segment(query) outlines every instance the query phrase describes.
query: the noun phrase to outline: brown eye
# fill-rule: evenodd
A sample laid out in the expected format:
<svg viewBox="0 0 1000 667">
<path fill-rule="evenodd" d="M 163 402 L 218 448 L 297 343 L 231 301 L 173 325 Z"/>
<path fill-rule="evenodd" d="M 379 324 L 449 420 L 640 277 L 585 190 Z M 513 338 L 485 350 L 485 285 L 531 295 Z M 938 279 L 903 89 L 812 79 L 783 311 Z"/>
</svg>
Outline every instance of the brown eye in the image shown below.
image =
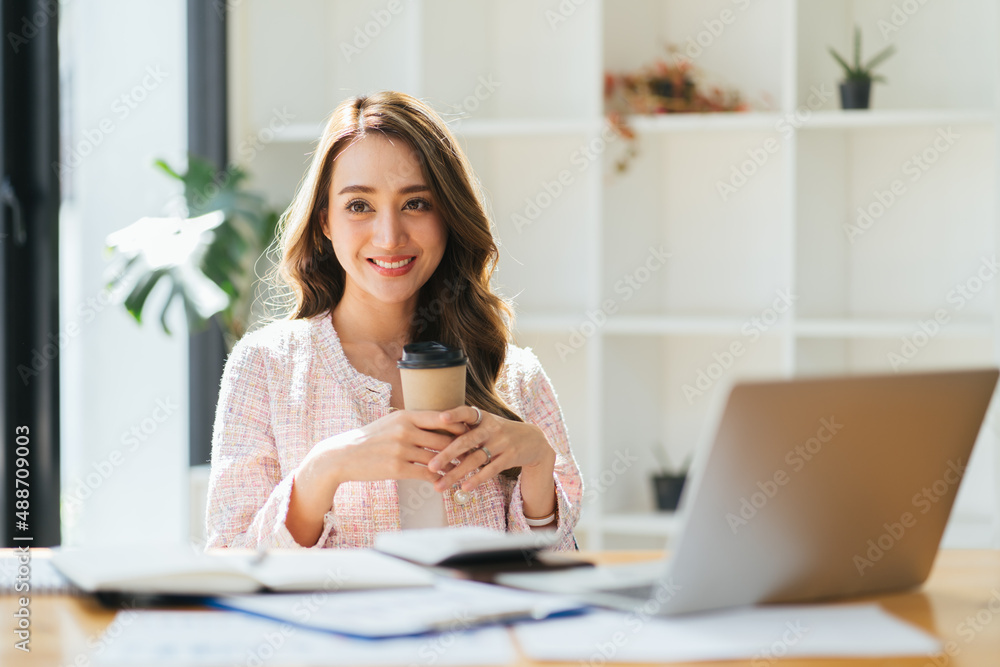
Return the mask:
<svg viewBox="0 0 1000 667">
<path fill-rule="evenodd" d="M 349 202 L 346 207 L 349 212 L 358 214 L 368 212 L 370 208 L 367 203 L 363 200 L 354 200 Z"/>
<path fill-rule="evenodd" d="M 409 210 L 417 210 L 426 211 L 431 209 L 431 205 L 430 202 L 424 199 L 418 199 L 420 198 L 410 200 L 405 204 L 404 209 Z"/>
</svg>

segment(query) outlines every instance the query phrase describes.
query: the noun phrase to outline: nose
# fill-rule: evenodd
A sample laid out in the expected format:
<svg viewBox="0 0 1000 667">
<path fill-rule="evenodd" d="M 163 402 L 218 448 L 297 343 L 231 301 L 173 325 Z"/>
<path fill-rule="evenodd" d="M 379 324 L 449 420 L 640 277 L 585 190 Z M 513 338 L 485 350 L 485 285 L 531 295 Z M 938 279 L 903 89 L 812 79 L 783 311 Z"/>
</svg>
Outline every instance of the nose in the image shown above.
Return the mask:
<svg viewBox="0 0 1000 667">
<path fill-rule="evenodd" d="M 372 237 L 372 244 L 379 248 L 389 250 L 405 246 L 408 240 L 408 236 L 400 212 L 392 209 L 388 210 L 383 209 L 376 217 L 373 222 Z"/>
</svg>

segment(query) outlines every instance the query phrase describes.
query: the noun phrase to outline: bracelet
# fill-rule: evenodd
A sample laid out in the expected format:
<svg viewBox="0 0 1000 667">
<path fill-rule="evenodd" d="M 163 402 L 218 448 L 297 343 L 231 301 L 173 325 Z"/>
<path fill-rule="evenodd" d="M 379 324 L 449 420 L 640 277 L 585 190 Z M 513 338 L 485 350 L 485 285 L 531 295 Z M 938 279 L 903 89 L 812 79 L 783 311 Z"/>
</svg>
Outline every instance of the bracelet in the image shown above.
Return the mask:
<svg viewBox="0 0 1000 667">
<path fill-rule="evenodd" d="M 549 515 L 541 518 L 532 518 L 525 516 L 525 520 L 528 526 L 533 527 L 539 527 L 549 525 L 555 521 L 556 512 L 554 509 Z"/>
</svg>

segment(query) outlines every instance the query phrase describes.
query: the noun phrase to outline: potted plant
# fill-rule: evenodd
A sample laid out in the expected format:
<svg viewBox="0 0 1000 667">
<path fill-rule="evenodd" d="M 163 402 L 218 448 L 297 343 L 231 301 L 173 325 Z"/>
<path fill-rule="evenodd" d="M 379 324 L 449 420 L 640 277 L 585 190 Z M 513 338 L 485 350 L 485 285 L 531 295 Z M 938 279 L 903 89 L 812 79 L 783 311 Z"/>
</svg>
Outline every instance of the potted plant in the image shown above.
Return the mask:
<svg viewBox="0 0 1000 667">
<path fill-rule="evenodd" d="M 662 451 L 659 447 L 654 447 L 653 452 L 659 464 L 660 468 L 652 477 L 656 507 L 660 511 L 675 511 L 678 507 L 682 492 L 687 480 L 687 472 L 690 465 L 691 458 L 690 454 L 680 469 L 670 465 Z"/>
<path fill-rule="evenodd" d="M 179 297 L 184 307 L 189 331 L 200 331 L 214 315 L 221 318 L 226 345 L 230 349 L 249 327 L 258 279 L 258 260 L 274 239 L 280 213 L 269 207 L 261 196 L 243 189 L 247 173 L 234 165 L 221 172 L 212 163 L 190 154 L 186 173 L 179 173 L 160 159 L 154 164 L 166 174 L 183 182 L 187 217 L 144 218 L 108 236 L 105 243 L 114 253 L 118 265 L 110 286 L 129 292 L 124 301 L 125 309 L 141 324 L 147 300 L 156 284 L 163 280 L 168 286 L 167 297 L 161 308 L 160 323 L 164 331 L 171 334 L 165 317 L 172 302 Z"/>
<path fill-rule="evenodd" d="M 869 109 L 871 85 L 873 81 L 885 82 L 885 78 L 879 75 L 874 75 L 872 70 L 895 53 L 895 47 L 891 45 L 881 51 L 863 65 L 861 59 L 861 33 L 859 25 L 854 27 L 853 64 L 849 64 L 846 60 L 831 47 L 828 47 L 829 52 L 844 71 L 845 78 L 840 84 L 841 105 L 843 109 Z"/>
</svg>

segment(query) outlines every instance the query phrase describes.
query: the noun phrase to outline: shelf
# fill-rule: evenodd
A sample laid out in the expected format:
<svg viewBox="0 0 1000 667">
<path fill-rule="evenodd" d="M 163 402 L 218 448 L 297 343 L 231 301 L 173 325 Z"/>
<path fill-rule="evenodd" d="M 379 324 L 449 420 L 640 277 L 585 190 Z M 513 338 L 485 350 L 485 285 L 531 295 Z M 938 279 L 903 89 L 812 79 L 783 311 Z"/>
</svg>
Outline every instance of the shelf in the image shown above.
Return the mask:
<svg viewBox="0 0 1000 667">
<path fill-rule="evenodd" d="M 662 133 L 696 131 L 776 130 L 782 116 L 776 113 L 760 112 L 717 112 L 715 113 L 680 113 L 649 115 L 632 115 L 627 117 L 628 124 L 639 133 Z"/>
<path fill-rule="evenodd" d="M 747 318 L 663 316 L 623 316 L 611 318 L 603 329 L 606 333 L 620 335 L 696 335 L 700 334 L 711 335 L 741 335 L 741 330 L 747 323 Z M 769 334 L 779 333 L 788 326 L 782 320 L 768 330 Z"/>
<path fill-rule="evenodd" d="M 804 338 L 894 338 L 902 336 L 909 336 L 920 330 L 919 325 L 921 319 L 931 319 L 926 317 L 909 320 L 899 319 L 888 320 L 846 319 L 799 319 L 794 326 L 794 335 Z M 938 335 L 953 337 L 988 337 L 993 335 L 993 324 L 988 321 L 976 321 L 954 322 L 949 321 L 941 327 Z"/>
<path fill-rule="evenodd" d="M 977 124 L 992 124 L 998 119 L 997 111 L 989 109 L 961 109 L 957 110 L 941 109 L 919 110 L 875 110 L 819 111 L 811 114 L 801 122 L 800 130 L 819 129 L 862 128 L 939 126 Z"/>
<path fill-rule="evenodd" d="M 596 327 L 605 335 L 635 336 L 658 335 L 742 335 L 742 329 L 748 324 L 748 317 L 700 317 L 657 315 L 614 315 L 607 319 L 605 323 Z M 534 313 L 518 315 L 515 320 L 515 329 L 522 332 L 543 333 L 564 333 L 574 330 L 579 330 L 584 323 L 595 322 L 582 313 L 576 314 L 547 315 Z M 765 335 L 773 335 L 783 333 L 787 330 L 788 324 L 782 320 L 769 328 Z"/>
<path fill-rule="evenodd" d="M 822 111 L 814 112 L 800 123 L 798 130 L 938 126 L 978 124 L 989 124 L 997 121 L 998 113 L 990 109 L 942 110 L 876 110 Z M 785 118 L 784 114 L 759 112 L 667 114 L 628 117 L 628 124 L 641 134 L 656 134 L 697 131 L 726 131 L 777 130 Z M 583 118 L 569 119 L 524 118 L 520 119 L 474 119 L 453 121 L 450 125 L 453 132 L 460 136 L 474 138 L 499 138 L 517 136 L 543 136 L 588 135 L 600 132 L 604 124 L 603 120 Z M 291 123 L 275 135 L 274 142 L 305 143 L 316 141 L 322 134 L 324 122 Z"/>
<path fill-rule="evenodd" d="M 634 535 L 661 536 L 673 538 L 680 534 L 682 523 L 680 517 L 674 512 L 646 512 L 644 513 L 606 513 L 601 520 L 601 526 L 605 533 L 612 533 Z"/>
</svg>

